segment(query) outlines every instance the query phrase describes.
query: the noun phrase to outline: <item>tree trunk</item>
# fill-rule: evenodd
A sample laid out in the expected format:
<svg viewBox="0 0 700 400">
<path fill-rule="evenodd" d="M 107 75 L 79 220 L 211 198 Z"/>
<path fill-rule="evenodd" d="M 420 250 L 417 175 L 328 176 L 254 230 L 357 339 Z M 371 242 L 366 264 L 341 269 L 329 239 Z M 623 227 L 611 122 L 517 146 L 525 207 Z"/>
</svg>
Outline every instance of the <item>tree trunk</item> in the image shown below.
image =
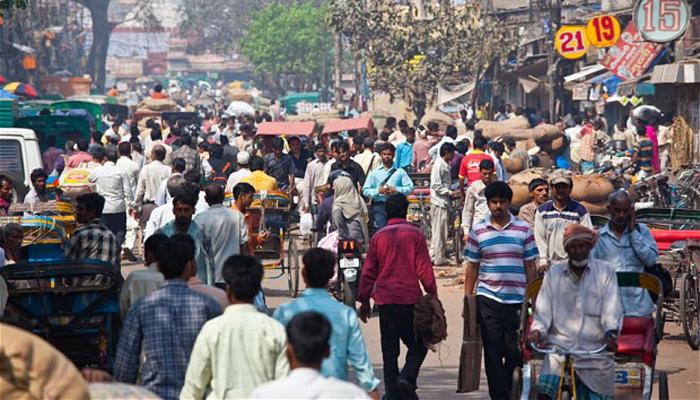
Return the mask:
<svg viewBox="0 0 700 400">
<path fill-rule="evenodd" d="M 342 38 L 341 34 L 336 34 L 334 44 L 334 88 L 335 104 L 342 104 L 343 100 L 342 85 L 342 61 L 343 53 Z"/>
<path fill-rule="evenodd" d="M 108 9 L 110 0 L 78 0 L 76 1 L 89 9 L 91 15 L 93 40 L 87 64 L 87 72 L 91 75 L 96 89 L 100 92 L 104 92 L 106 76 L 106 61 L 112 28 L 109 22 L 108 15 Z"/>
</svg>

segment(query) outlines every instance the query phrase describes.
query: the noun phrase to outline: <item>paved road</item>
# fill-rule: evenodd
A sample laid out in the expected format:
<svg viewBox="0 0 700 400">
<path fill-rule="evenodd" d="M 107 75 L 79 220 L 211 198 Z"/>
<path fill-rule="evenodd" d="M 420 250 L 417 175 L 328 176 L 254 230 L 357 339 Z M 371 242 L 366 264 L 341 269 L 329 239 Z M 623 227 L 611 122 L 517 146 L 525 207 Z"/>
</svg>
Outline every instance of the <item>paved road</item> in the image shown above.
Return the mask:
<svg viewBox="0 0 700 400">
<path fill-rule="evenodd" d="M 418 382 L 418 394 L 422 400 L 466 399 L 489 399 L 483 365 L 481 383 L 479 392 L 464 394 L 456 394 L 457 378 L 462 335 L 462 309 L 463 287 L 450 286 L 453 278 L 448 276 L 438 278 L 440 297 L 446 310 L 448 322 L 448 339 L 439 346 L 437 353 L 429 352 L 421 370 Z M 700 352 L 693 352 L 686 343 L 678 326 L 668 323 L 666 327 L 667 337 L 660 343 L 657 369 L 668 371 L 670 394 L 671 399 L 694 400 L 700 399 Z M 362 324 L 366 343 L 377 375 L 381 380 L 382 362 L 378 318 L 371 318 L 367 324 Z M 263 284 L 269 306 L 273 308 L 291 300 L 287 287 L 286 276 L 276 280 L 266 279 Z M 132 270 L 143 266 L 130 266 L 124 268 L 125 276 Z M 654 392 L 654 399 L 658 398 Z"/>
</svg>

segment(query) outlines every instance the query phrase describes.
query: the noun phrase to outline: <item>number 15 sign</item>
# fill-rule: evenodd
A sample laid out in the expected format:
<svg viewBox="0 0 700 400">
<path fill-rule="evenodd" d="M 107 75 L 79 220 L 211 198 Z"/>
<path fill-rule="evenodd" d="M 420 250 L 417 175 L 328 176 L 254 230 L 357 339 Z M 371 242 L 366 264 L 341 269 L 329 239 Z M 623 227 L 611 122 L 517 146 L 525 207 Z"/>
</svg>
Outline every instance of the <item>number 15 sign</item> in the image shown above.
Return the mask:
<svg viewBox="0 0 700 400">
<path fill-rule="evenodd" d="M 634 10 L 634 20 L 643 38 L 648 41 L 662 43 L 673 41 L 683 35 L 688 25 L 690 17 L 689 8 L 685 0 L 641 0 L 636 6 Z"/>
</svg>

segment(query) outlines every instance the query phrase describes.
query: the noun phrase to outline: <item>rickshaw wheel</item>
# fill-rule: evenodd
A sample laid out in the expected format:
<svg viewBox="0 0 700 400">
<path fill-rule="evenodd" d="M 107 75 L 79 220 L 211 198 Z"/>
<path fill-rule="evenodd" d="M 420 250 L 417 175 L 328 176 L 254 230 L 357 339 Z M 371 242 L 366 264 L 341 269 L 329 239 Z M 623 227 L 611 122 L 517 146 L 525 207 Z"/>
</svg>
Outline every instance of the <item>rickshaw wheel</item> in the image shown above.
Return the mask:
<svg viewBox="0 0 700 400">
<path fill-rule="evenodd" d="M 671 397 L 669 397 L 668 376 L 666 371 L 660 371 L 659 374 L 658 378 L 659 396 L 659 400 L 667 400 Z"/>
<path fill-rule="evenodd" d="M 287 265 L 288 285 L 290 293 L 293 298 L 297 297 L 299 285 L 299 263 L 298 250 L 296 242 L 293 237 L 290 237 L 288 246 L 287 255 Z"/>
<path fill-rule="evenodd" d="M 686 339 L 691 349 L 696 350 L 700 347 L 700 324 L 698 310 L 699 305 L 698 290 L 696 281 L 692 275 L 686 273 L 683 278 L 683 286 L 681 291 L 679 300 L 680 304 L 680 315 L 683 328 Z"/>
<path fill-rule="evenodd" d="M 522 386 L 523 382 L 522 377 L 522 367 L 516 366 L 513 371 L 512 377 L 511 390 L 511 400 L 520 400 L 523 388 Z"/>
</svg>

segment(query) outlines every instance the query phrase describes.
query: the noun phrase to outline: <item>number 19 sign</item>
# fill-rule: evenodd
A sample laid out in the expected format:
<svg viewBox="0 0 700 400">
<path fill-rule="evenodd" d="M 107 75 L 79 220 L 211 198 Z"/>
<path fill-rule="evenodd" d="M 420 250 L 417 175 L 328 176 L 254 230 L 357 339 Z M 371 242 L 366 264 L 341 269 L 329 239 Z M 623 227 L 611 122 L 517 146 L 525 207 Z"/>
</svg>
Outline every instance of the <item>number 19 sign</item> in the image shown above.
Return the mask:
<svg viewBox="0 0 700 400">
<path fill-rule="evenodd" d="M 563 57 L 567 59 L 576 59 L 585 55 L 590 45 L 586 31 L 586 26 L 580 25 L 564 25 L 555 33 L 555 45 L 558 53 Z"/>
<path fill-rule="evenodd" d="M 685 0 L 641 0 L 636 6 L 634 10 L 634 20 L 643 38 L 648 41 L 662 43 L 673 41 L 683 35 L 688 25 L 690 17 L 689 8 Z"/>
</svg>

